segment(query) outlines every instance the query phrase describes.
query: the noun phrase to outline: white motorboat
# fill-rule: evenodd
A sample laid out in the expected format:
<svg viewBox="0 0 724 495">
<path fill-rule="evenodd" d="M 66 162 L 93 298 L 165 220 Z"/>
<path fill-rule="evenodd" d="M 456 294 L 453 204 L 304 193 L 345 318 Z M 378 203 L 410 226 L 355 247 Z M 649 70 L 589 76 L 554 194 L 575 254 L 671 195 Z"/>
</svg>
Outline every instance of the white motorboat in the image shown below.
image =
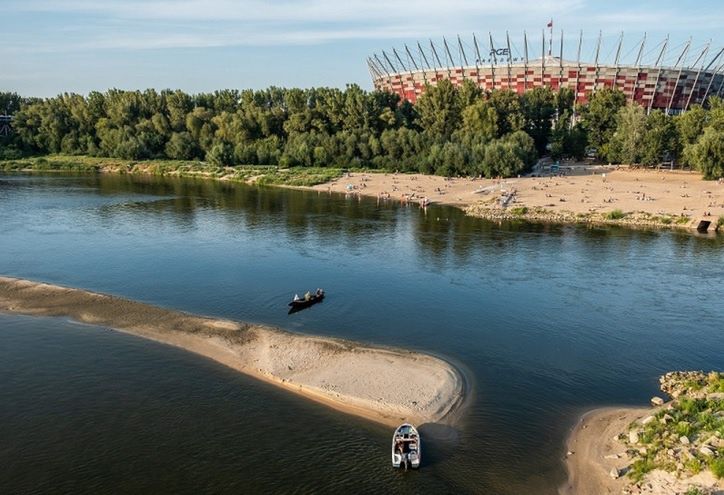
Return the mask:
<svg viewBox="0 0 724 495">
<path fill-rule="evenodd" d="M 421 440 L 417 430 L 412 424 L 404 423 L 395 430 L 392 441 L 392 463 L 393 467 L 398 468 L 402 466 L 406 469 L 409 467 L 418 468 L 421 460 Z"/>
</svg>

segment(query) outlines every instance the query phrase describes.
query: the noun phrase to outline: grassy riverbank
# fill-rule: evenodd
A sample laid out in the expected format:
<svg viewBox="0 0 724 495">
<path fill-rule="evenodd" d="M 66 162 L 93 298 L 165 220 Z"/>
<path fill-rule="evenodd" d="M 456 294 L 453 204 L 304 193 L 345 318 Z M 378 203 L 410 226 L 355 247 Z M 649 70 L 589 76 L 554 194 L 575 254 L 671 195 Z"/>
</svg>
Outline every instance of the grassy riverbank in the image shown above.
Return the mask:
<svg viewBox="0 0 724 495">
<path fill-rule="evenodd" d="M 69 172 L 138 174 L 216 179 L 263 185 L 311 186 L 330 181 L 342 175 L 342 168 L 303 167 L 282 168 L 277 166 L 245 166 L 223 167 L 199 161 L 169 160 L 165 159 L 140 161 L 84 156 L 62 155 L 48 155 L 36 157 L 0 161 L 0 170 L 9 171 Z"/>
</svg>

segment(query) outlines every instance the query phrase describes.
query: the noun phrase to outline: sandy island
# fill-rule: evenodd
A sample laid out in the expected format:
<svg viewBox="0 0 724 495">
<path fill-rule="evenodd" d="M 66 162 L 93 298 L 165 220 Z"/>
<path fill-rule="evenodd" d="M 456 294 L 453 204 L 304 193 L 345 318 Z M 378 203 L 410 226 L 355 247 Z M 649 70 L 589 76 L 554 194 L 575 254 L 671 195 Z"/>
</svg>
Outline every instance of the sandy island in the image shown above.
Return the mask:
<svg viewBox="0 0 724 495">
<path fill-rule="evenodd" d="M 442 359 L 419 353 L 387 348 L 371 347 L 340 339 L 324 338 L 291 333 L 279 329 L 197 316 L 169 310 L 113 296 L 8 277 L 0 277 L 0 311 L 35 316 L 59 316 L 94 325 L 107 327 L 185 349 L 211 359 L 244 373 L 345 412 L 390 425 L 396 425 L 405 420 L 419 424 L 449 420 L 462 403 L 465 392 L 465 379 L 458 370 Z"/>
<path fill-rule="evenodd" d="M 377 197 L 381 200 L 409 203 L 436 203 L 457 206 L 472 215 L 496 220 L 520 218 L 536 221 L 614 223 L 636 226 L 685 227 L 695 228 L 702 219 L 712 221 L 711 231 L 716 225 L 719 217 L 724 215 L 724 181 L 704 181 L 698 172 L 644 169 L 574 164 L 560 167 L 563 175 L 498 179 L 448 178 L 418 174 L 368 173 L 351 173 L 328 183 L 312 186 L 312 190 Z M 620 219 L 607 219 L 607 213 L 620 209 L 626 216 Z M 503 206 L 504 199 L 510 195 L 509 201 Z M 547 175 L 543 169 L 538 174 Z"/>
</svg>

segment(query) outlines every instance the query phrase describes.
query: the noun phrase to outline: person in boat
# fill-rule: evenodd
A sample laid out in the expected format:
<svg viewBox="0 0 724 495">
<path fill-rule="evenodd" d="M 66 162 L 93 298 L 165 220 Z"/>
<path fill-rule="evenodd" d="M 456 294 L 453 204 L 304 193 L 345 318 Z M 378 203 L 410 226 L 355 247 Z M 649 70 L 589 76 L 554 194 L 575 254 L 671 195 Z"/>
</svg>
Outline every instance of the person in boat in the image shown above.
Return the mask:
<svg viewBox="0 0 724 495">
<path fill-rule="evenodd" d="M 295 294 L 293 300 L 295 302 L 297 302 L 301 300 L 298 294 Z"/>
<path fill-rule="evenodd" d="M 323 290 L 320 288 L 319 287 L 316 291 L 316 296 L 318 297 L 322 295 L 323 294 Z"/>
<path fill-rule="evenodd" d="M 307 301 L 309 301 L 311 298 L 311 293 L 308 291 L 307 291 L 304 296 L 304 300 Z"/>
</svg>

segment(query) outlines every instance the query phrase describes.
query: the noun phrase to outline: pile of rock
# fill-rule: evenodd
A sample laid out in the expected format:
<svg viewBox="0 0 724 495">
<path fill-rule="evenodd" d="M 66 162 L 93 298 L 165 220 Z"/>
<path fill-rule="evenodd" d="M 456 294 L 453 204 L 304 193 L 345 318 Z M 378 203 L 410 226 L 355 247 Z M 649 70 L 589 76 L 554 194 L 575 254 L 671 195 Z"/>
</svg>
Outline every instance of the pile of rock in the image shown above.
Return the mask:
<svg viewBox="0 0 724 495">
<path fill-rule="evenodd" d="M 679 371 L 667 373 L 660 378 L 660 389 L 675 399 L 680 396 L 685 395 L 691 398 L 701 398 L 713 396 L 723 398 L 724 394 L 713 392 L 709 389 L 714 386 L 724 378 L 724 373 L 714 371 L 707 373 L 700 371 Z"/>
</svg>

